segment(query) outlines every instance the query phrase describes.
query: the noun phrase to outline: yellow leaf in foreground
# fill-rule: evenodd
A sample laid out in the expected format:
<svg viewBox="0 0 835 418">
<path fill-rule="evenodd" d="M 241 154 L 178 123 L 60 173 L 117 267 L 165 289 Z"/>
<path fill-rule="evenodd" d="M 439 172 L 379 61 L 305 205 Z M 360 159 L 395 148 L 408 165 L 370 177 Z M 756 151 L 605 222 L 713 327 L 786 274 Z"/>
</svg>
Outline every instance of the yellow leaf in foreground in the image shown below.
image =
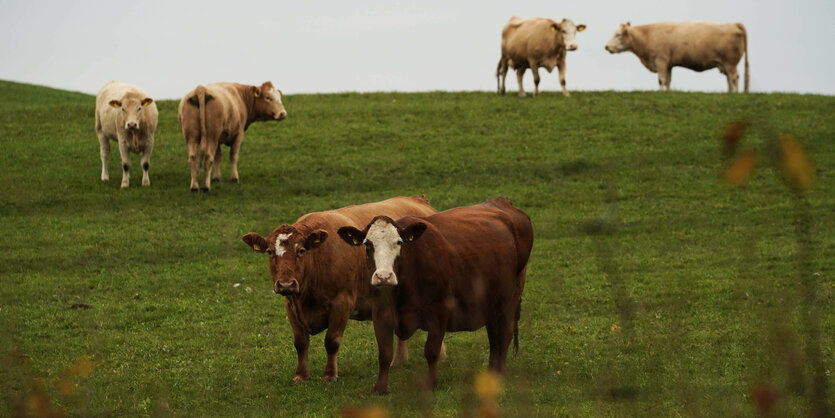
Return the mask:
<svg viewBox="0 0 835 418">
<path fill-rule="evenodd" d="M 738 157 L 727 167 L 723 175 L 724 180 L 732 185 L 737 186 L 744 184 L 749 178 L 758 160 L 758 153 L 753 150 L 749 150 Z"/>
<path fill-rule="evenodd" d="M 475 375 L 474 385 L 476 394 L 483 399 L 493 399 L 497 398 L 501 390 L 502 386 L 501 378 L 495 373 L 491 371 L 482 371 Z"/>
<path fill-rule="evenodd" d="M 797 139 L 790 135 L 784 134 L 779 139 L 777 145 L 777 165 L 784 178 L 789 185 L 799 192 L 805 192 L 812 185 L 815 175 L 815 170 L 809 158 L 807 153 Z"/>
</svg>

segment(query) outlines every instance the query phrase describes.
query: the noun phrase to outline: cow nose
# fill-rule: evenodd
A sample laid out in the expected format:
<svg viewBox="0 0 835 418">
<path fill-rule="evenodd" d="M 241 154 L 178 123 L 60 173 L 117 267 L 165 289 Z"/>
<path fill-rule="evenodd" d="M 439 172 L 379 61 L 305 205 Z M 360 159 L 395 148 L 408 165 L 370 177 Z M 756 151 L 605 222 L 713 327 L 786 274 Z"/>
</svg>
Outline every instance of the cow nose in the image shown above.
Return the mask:
<svg viewBox="0 0 835 418">
<path fill-rule="evenodd" d="M 372 281 L 372 285 L 379 286 L 393 286 L 397 284 L 395 276 L 392 272 L 385 272 L 379 271 L 374 273 L 374 280 Z"/>
<path fill-rule="evenodd" d="M 578 49 L 578 45 L 576 44 L 571 44 L 569 49 L 572 51 L 574 51 Z"/>
<path fill-rule="evenodd" d="M 130 129 L 136 129 L 138 125 L 136 122 L 128 122 L 127 124 L 127 128 Z"/>
<path fill-rule="evenodd" d="M 294 280 L 288 283 L 283 283 L 279 281 L 275 282 L 274 288 L 274 292 L 281 295 L 286 296 L 297 293 L 298 289 L 298 283 Z"/>
<path fill-rule="evenodd" d="M 285 111 L 283 111 L 279 113 L 277 119 L 278 120 L 280 121 L 286 118 L 287 114 Z"/>
</svg>

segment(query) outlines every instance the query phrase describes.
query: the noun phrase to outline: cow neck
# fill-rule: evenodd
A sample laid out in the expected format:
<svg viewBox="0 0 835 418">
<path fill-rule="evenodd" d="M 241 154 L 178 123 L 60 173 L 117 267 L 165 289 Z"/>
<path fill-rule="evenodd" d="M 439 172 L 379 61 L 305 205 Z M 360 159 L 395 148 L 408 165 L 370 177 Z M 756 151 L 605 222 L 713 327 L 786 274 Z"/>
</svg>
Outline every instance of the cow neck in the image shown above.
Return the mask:
<svg viewBox="0 0 835 418">
<path fill-rule="evenodd" d="M 630 43 L 630 50 L 641 59 L 649 59 L 648 54 L 648 42 L 646 42 L 648 37 L 645 26 L 632 26 L 627 28 L 627 33 Z"/>
<path fill-rule="evenodd" d="M 236 84 L 239 94 L 246 108 L 246 121 L 245 125 L 244 130 L 247 130 L 250 125 L 256 120 L 255 111 L 255 101 L 256 99 L 252 91 L 253 86 L 249 85 Z"/>
</svg>

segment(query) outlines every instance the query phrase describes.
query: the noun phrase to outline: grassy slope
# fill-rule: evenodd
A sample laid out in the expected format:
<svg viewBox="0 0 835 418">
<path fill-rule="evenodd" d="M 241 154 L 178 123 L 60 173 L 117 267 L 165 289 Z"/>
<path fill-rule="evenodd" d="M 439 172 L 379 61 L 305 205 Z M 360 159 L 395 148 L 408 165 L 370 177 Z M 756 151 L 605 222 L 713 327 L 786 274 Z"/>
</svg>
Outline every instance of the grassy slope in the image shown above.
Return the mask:
<svg viewBox="0 0 835 418">
<path fill-rule="evenodd" d="M 728 120 L 744 117 L 804 139 L 821 172 L 808 200 L 812 219 L 810 263 L 822 309 L 824 367 L 835 369 L 834 254 L 835 192 L 831 170 L 835 155 L 835 98 L 799 95 L 575 92 L 569 100 L 550 92 L 535 100 L 486 93 L 364 94 L 301 95 L 285 98 L 290 117 L 284 122 L 252 125 L 241 150 L 241 184 L 217 183 L 210 194 L 189 193 L 185 149 L 176 118 L 176 101 L 159 101 L 160 120 L 151 167 L 151 188 L 139 188 L 140 172 L 134 169 L 132 188 L 119 191 L 119 159 L 116 147 L 110 160 L 111 182 L 101 183 L 92 96 L 0 81 L 0 192 L 0 361 L 0 415 L 8 414 L 15 401 L 37 390 L 75 414 L 170 412 L 187 415 L 332 415 L 344 406 L 381 404 L 407 415 L 431 407 L 438 416 L 456 415 L 474 403 L 469 376 L 487 364 L 485 331 L 447 336 L 450 361 L 441 367 L 441 387 L 431 396 L 415 396 L 413 389 L 424 371 L 421 333 L 411 348 L 411 364 L 393 373 L 387 398 L 369 395 L 376 375 L 376 348 L 370 323 L 350 322 L 340 355 L 340 381 L 326 384 L 314 378 L 325 368 L 321 334 L 311 341 L 312 381 L 291 386 L 295 355 L 281 299 L 272 293 L 265 262 L 238 239 L 249 230 L 264 233 L 307 212 L 410 194 L 425 194 L 440 211 L 504 194 L 531 216 L 536 233 L 520 323 L 520 352 L 509 363 L 508 389 L 500 403 L 510 415 L 609 415 L 639 411 L 653 415 L 749 415 L 751 387 L 769 381 L 782 391 L 791 385 L 783 357 L 801 348 L 797 247 L 795 202 L 772 168 L 760 167 L 748 187 L 733 190 L 716 181 L 723 166 L 718 139 Z M 79 386 L 69 395 L 54 390 L 63 370 L 83 355 L 93 359 L 91 376 L 71 379 Z M 614 195 L 618 226 L 612 235 L 591 235 L 585 226 L 605 212 Z M 797 414 L 808 408 L 801 394 L 784 390 L 781 406 Z M 630 323 L 618 315 L 625 300 L 635 308 Z M 769 130 L 764 128 L 745 145 L 762 144 Z"/>
</svg>

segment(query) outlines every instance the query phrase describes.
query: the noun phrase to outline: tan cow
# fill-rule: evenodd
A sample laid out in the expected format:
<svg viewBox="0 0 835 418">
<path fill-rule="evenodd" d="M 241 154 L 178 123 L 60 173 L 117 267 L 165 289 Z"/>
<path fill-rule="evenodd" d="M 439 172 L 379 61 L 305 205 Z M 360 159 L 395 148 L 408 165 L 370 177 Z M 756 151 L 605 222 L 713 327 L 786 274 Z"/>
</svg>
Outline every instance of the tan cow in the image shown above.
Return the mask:
<svg viewBox="0 0 835 418">
<path fill-rule="evenodd" d="M 239 182 L 237 163 L 239 151 L 246 129 L 255 121 L 282 120 L 288 116 L 282 102 L 282 93 L 268 81 L 259 86 L 246 85 L 234 83 L 215 83 L 204 86 L 200 85 L 186 95 L 179 104 L 178 117 L 188 147 L 188 158 L 191 171 L 191 191 L 198 191 L 197 178 L 199 174 L 201 159 L 204 166 L 205 174 L 202 190 L 208 192 L 211 188 L 211 180 L 220 181 L 221 143 L 230 146 L 231 177 L 232 182 Z"/>
<path fill-rule="evenodd" d="M 670 90 L 672 68 L 676 66 L 684 67 L 699 72 L 717 67 L 721 73 L 727 76 L 728 92 L 739 92 L 737 66 L 743 54 L 745 55 L 745 78 L 744 91 L 749 92 L 749 68 L 747 48 L 747 32 L 742 23 L 676 22 L 633 26 L 628 22 L 620 25 L 604 48 L 612 54 L 631 50 L 651 72 L 658 73 L 659 90 Z"/>
<path fill-rule="evenodd" d="M 563 95 L 569 97 L 565 79 L 566 61 L 566 52 L 577 50 L 576 33 L 585 30 L 585 25 L 576 25 L 570 19 L 564 19 L 559 23 L 547 18 L 526 18 L 512 17 L 502 30 L 501 55 L 496 72 L 499 94 L 505 94 L 505 80 L 509 66 L 515 68 L 519 89 L 519 96 L 525 96 L 523 85 L 523 77 L 527 67 L 533 71 L 535 87 L 534 97 L 538 96 L 540 79 L 538 68 L 543 67 L 550 73 L 556 65 L 559 69 L 559 77 Z"/>
<path fill-rule="evenodd" d="M 141 162 L 143 171 L 142 186 L 150 186 L 149 173 L 149 165 L 154 143 L 154 135 L 158 120 L 158 112 L 153 99 L 136 86 L 111 80 L 99 91 L 96 97 L 95 128 L 100 144 L 100 155 L 102 164 L 101 181 L 109 181 L 109 175 L 107 165 L 110 155 L 110 140 L 117 141 L 119 148 L 122 165 L 122 175 L 121 188 L 128 188 L 130 181 L 130 152 L 142 153 Z"/>
<path fill-rule="evenodd" d="M 397 218 L 408 215 L 429 215 L 436 212 L 422 195 L 409 197 L 397 197 L 380 202 L 351 206 L 329 211 L 311 213 L 301 217 L 292 225 L 281 225 L 266 238 L 257 233 L 249 233 L 241 237 L 253 250 L 269 254 L 269 269 L 274 285 L 274 292 L 284 296 L 286 312 L 292 329 L 297 356 L 297 367 L 292 382 L 310 379 L 308 355 L 309 337 L 327 329 L 324 341 L 327 354 L 327 362 L 322 379 L 328 381 L 337 379 L 337 355 L 348 319 L 363 320 L 372 319 L 371 287 L 363 272 L 367 256 L 363 249 L 344 245 L 337 237 L 337 228 L 344 226 L 363 227 L 377 215 L 385 215 Z M 399 341 L 393 365 L 404 362 L 408 354 L 406 341 Z"/>
</svg>

